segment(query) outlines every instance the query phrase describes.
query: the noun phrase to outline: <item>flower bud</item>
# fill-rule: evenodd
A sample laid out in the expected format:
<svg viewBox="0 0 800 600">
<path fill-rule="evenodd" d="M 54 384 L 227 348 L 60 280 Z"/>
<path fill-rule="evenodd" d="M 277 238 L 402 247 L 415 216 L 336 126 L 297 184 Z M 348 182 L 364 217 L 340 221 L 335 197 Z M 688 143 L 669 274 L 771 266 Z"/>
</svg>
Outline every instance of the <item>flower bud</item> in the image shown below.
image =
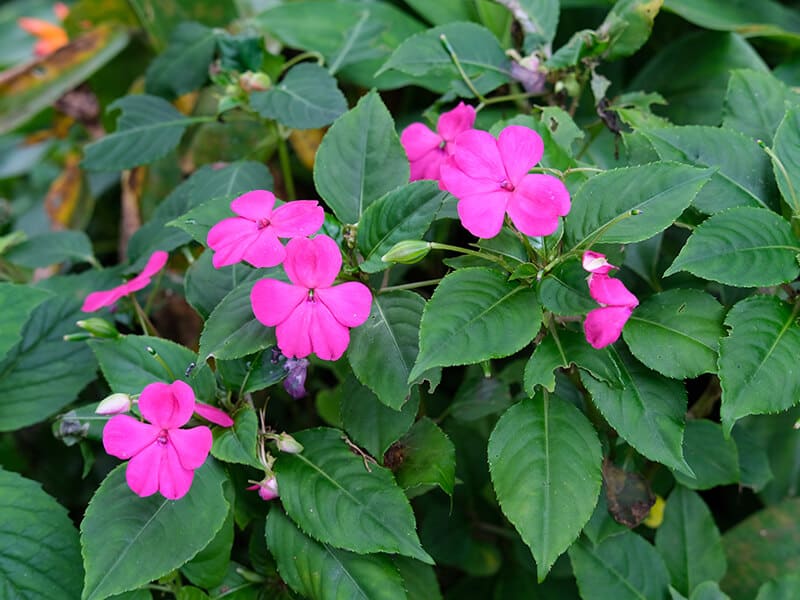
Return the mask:
<svg viewBox="0 0 800 600">
<path fill-rule="evenodd" d="M 413 264 L 423 259 L 429 252 L 431 248 L 430 242 L 415 240 L 406 240 L 397 243 L 383 256 L 381 260 L 388 263 Z"/>
<path fill-rule="evenodd" d="M 274 475 L 269 475 L 262 480 L 247 488 L 249 490 L 257 490 L 262 500 L 267 501 L 279 497 L 277 480 Z"/>
<path fill-rule="evenodd" d="M 272 86 L 272 82 L 270 78 L 266 73 L 260 72 L 255 73 L 248 71 L 241 75 L 239 82 L 240 87 L 247 92 L 260 91 L 266 91 Z"/>
<path fill-rule="evenodd" d="M 277 435 L 275 439 L 277 447 L 280 451 L 293 454 L 297 454 L 303 451 L 304 447 L 290 435 L 284 432 Z"/>
<path fill-rule="evenodd" d="M 115 393 L 108 396 L 102 400 L 95 410 L 95 414 L 106 415 L 114 415 L 128 412 L 131 407 L 131 399 L 128 394 L 120 393 Z"/>
<path fill-rule="evenodd" d="M 92 336 L 102 338 L 116 338 L 120 337 L 120 333 L 116 329 L 113 324 L 99 317 L 93 317 L 86 319 L 77 321 L 76 325 L 92 334 Z"/>
</svg>

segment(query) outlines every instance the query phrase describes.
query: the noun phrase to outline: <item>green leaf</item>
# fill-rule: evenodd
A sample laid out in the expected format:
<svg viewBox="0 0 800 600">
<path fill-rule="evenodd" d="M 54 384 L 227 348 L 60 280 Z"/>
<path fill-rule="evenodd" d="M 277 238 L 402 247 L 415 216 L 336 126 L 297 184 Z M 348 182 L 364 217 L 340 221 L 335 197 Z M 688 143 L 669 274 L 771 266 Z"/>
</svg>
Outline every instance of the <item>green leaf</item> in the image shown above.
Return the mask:
<svg viewBox="0 0 800 600">
<path fill-rule="evenodd" d="M 582 598 L 592 598 L 598 600 L 649 600 L 666 597 L 669 583 L 669 575 L 662 559 L 653 547 L 644 538 L 630 532 L 608 538 L 594 547 L 584 539 L 570 547 L 569 554 Z"/>
<path fill-rule="evenodd" d="M 725 310 L 712 296 L 697 290 L 679 290 L 675 289 L 652 296 L 635 309 L 623 331 L 625 341 L 634 356 L 648 367 L 664 375 L 677 379 L 691 378 L 703 373 L 714 373 L 717 369 L 717 356 L 719 340 L 724 334 L 722 326 Z"/>
<path fill-rule="evenodd" d="M 75 262 L 96 262 L 93 254 L 91 241 L 85 233 L 81 231 L 63 230 L 65 231 L 53 231 L 32 237 L 15 246 L 7 252 L 3 254 L 3 258 L 15 264 L 31 268 L 38 268 L 61 263 L 67 260 Z"/>
<path fill-rule="evenodd" d="M 488 29 L 473 23 L 451 23 L 430 29 L 408 38 L 397 48 L 378 72 L 379 74 L 392 69 L 416 77 L 428 77 L 415 83 L 439 93 L 449 92 L 459 96 L 470 98 L 474 95 L 464 82 L 442 39 L 444 35 L 473 86 L 480 94 L 485 94 L 508 82 L 511 78 L 509 61 L 495 36 Z"/>
<path fill-rule="evenodd" d="M 687 420 L 684 436 L 684 454 L 687 462 L 694 473 L 694 477 L 677 471 L 673 473 L 677 481 L 688 488 L 703 490 L 726 484 L 738 483 L 740 478 L 738 453 L 736 444 L 732 439 L 724 437 L 721 426 L 708 420 Z"/>
<path fill-rule="evenodd" d="M 390 265 L 382 261 L 381 257 L 398 242 L 406 240 L 420 240 L 427 231 L 449 194 L 440 190 L 437 183 L 433 181 L 416 181 L 389 192 L 367 208 L 361 217 L 358 232 L 358 247 L 365 260 L 358 266 L 363 272 L 372 273 L 387 269 Z"/>
<path fill-rule="evenodd" d="M 52 277 L 38 284 L 37 288 L 55 294 L 34 308 L 21 330 L 21 339 L 0 361 L 0 431 L 12 431 L 44 420 L 74 400 L 82 389 L 96 378 L 96 364 L 89 348 L 82 343 L 64 342 L 63 336 L 76 331 L 75 321 L 88 316 L 79 309 L 85 296 L 98 289 L 107 289 L 120 282 L 116 271 L 99 272 L 89 271 L 77 276 Z M 8 314 L 13 315 L 17 309 L 10 309 Z"/>
<path fill-rule="evenodd" d="M 529 26 L 523 28 L 525 33 L 524 44 L 525 51 L 529 52 L 544 44 L 551 44 L 555 36 L 559 19 L 560 6 L 558 0 L 520 0 L 520 12 L 525 16 L 520 20 L 519 15 L 515 14 L 516 20 Z"/>
<path fill-rule="evenodd" d="M 731 330 L 729 336 L 720 341 L 719 375 L 722 391 L 721 418 L 725 435 L 729 435 L 735 421 L 745 415 L 777 412 L 788 409 L 800 400 L 800 380 L 792 376 L 794 365 L 794 357 L 800 355 L 800 330 L 795 319 L 796 315 L 787 305 L 775 297 L 763 296 L 753 296 L 740 301 L 728 313 L 725 324 Z"/>
<path fill-rule="evenodd" d="M 570 213 L 565 219 L 565 234 L 571 245 L 592 245 L 598 243 L 627 243 L 645 240 L 670 226 L 691 203 L 699 191 L 711 178 L 713 171 L 670 162 L 661 162 L 606 171 L 589 179 L 574 196 Z M 631 211 L 642 211 L 631 216 Z"/>
<path fill-rule="evenodd" d="M 424 311 L 420 327 L 420 351 L 408 381 L 414 381 L 427 370 L 433 367 L 476 363 L 487 359 L 504 357 L 514 353 L 530 342 L 536 334 L 541 323 L 541 312 L 534 289 L 509 283 L 503 274 L 487 268 L 475 267 L 458 270 L 449 274 L 441 281 Z"/>
<path fill-rule="evenodd" d="M 214 30 L 195 22 L 182 22 L 172 31 L 167 48 L 151 62 L 146 71 L 145 89 L 147 93 L 172 99 L 202 87 L 208 78 L 209 66 L 213 59 L 216 47 L 217 34 Z"/>
<path fill-rule="evenodd" d="M 710 180 L 699 192 L 692 203 L 701 212 L 711 214 L 739 206 L 763 207 L 767 208 L 774 204 L 774 186 L 769 170 L 769 158 L 753 140 L 738 132 L 717 127 L 697 126 L 636 128 L 647 137 L 662 161 L 674 161 L 701 168 L 716 168 Z"/>
<path fill-rule="evenodd" d="M 370 316 L 364 324 L 352 330 L 347 356 L 356 377 L 376 394 L 381 403 L 398 411 L 405 403 L 411 392 L 409 376 L 417 356 L 420 320 L 426 303 L 419 295 L 409 291 L 400 290 L 374 296 Z"/>
<path fill-rule="evenodd" d="M 529 396 L 533 397 L 537 384 L 552 393 L 555 389 L 556 383 L 554 369 L 568 366 L 568 360 L 563 350 L 552 335 L 548 335 L 536 347 L 525 367 L 524 374 L 524 389 Z"/>
<path fill-rule="evenodd" d="M 432 3 L 428 0 L 405 0 L 407 5 L 433 25 L 440 25 L 451 22 L 460 21 L 470 21 L 475 20 L 476 16 L 474 7 L 459 0 L 444 0 L 440 2 Z"/>
<path fill-rule="evenodd" d="M 274 328 L 269 328 L 260 323 L 254 316 L 250 298 L 251 291 L 255 282 L 250 280 L 239 285 L 223 298 L 207 319 L 200 338 L 199 358 L 204 362 L 210 357 L 222 359 L 232 359 L 242 357 L 276 344 Z M 261 276 L 276 274 L 278 268 L 259 270 Z"/>
<path fill-rule="evenodd" d="M 665 509 L 663 522 L 656 532 L 655 544 L 670 573 L 672 585 L 684 595 L 690 595 L 700 583 L 708 580 L 719 581 L 725 573 L 727 565 L 720 534 L 710 511 L 699 495 L 678 485 L 668 497 Z"/>
<path fill-rule="evenodd" d="M 139 394 L 146 385 L 155 382 L 170 382 L 177 379 L 184 380 L 193 387 L 198 400 L 209 401 L 215 397 L 216 387 L 214 377 L 209 369 L 201 368 L 189 368 L 197 363 L 198 358 L 196 354 L 187 348 L 165 339 L 148 336 L 128 335 L 113 339 L 91 339 L 88 343 L 99 363 L 101 370 L 113 392 L 131 394 Z M 160 360 L 150 352 L 148 347 L 156 352 Z"/>
<path fill-rule="evenodd" d="M 789 31 L 796 36 L 800 31 L 800 17 L 790 9 L 773 0 L 762 0 L 756 4 L 745 0 L 732 0 L 720 5 L 713 0 L 665 0 L 665 8 L 678 14 L 688 21 L 704 28 L 725 31 L 734 31 L 750 36 L 789 37 Z"/>
<path fill-rule="evenodd" d="M 130 38 L 129 33 L 124 29 L 101 26 L 75 39 L 56 54 L 30 61 L 7 73 L 0 84 L 0 133 L 6 133 L 25 123 L 43 110 L 51 106 L 66 93 L 78 86 L 108 63 L 126 47 Z"/>
<path fill-rule="evenodd" d="M 0 556 L 0 577 L 3 596 L 22 600 L 45 598 L 56 600 L 70 600 L 79 597 L 82 584 L 82 571 L 80 549 L 77 532 L 65 509 L 42 490 L 39 483 L 26 479 L 17 474 L 0 468 L 0 508 L 3 518 L 0 528 L 0 540 L 3 550 Z"/>
<path fill-rule="evenodd" d="M 771 73 L 739 68 L 731 73 L 725 98 L 723 126 L 727 128 L 737 130 L 757 140 L 771 143 L 789 105 L 796 105 L 800 100 L 800 96 L 791 91 L 789 87 Z"/>
<path fill-rule="evenodd" d="M 778 505 L 758 511 L 723 534 L 723 544 L 728 563 L 728 570 L 721 587 L 737 599 L 754 598 L 760 585 L 772 579 L 800 572 L 800 498 L 790 498 Z"/>
<path fill-rule="evenodd" d="M 650 0 L 622 0 L 615 4 L 598 29 L 601 34 L 608 39 L 606 48 L 603 53 L 603 57 L 607 60 L 613 60 L 631 55 L 644 45 L 650 36 L 655 18 L 660 10 L 662 2 Z"/>
<path fill-rule="evenodd" d="M 213 252 L 207 250 L 188 268 L 184 281 L 186 300 L 206 320 L 210 314 L 229 293 L 239 286 L 247 282 L 253 283 L 263 276 L 263 272 L 256 269 L 244 263 L 235 264 L 217 269 L 212 264 Z"/>
<path fill-rule="evenodd" d="M 125 465 L 120 465 L 109 474 L 93 496 L 81 525 L 81 542 L 86 575 L 82 600 L 99 600 L 115 593 L 131 590 L 169 573 L 181 566 L 210 543 L 223 524 L 230 509 L 223 493 L 224 474 L 213 461 L 208 461 L 195 471 L 193 484 L 189 492 L 178 501 L 170 501 L 158 494 L 143 499 L 135 495 L 125 482 Z M 165 543 L 165 536 L 169 536 L 169 543 Z"/>
<path fill-rule="evenodd" d="M 414 517 L 408 502 L 389 471 L 377 465 L 368 465 L 345 445 L 337 429 L 318 428 L 295 433 L 294 437 L 304 446 L 304 452 L 296 455 L 282 455 L 276 464 L 276 472 L 283 506 L 289 515 L 304 531 L 322 543 L 359 553 L 384 552 L 397 553 L 431 563 L 432 559 L 421 547 L 416 533 Z"/>
<path fill-rule="evenodd" d="M 165 223 L 169 227 L 176 227 L 187 233 L 196 241 L 201 244 L 206 245 L 207 236 L 210 229 L 219 222 L 226 218 L 234 216 L 230 208 L 230 204 L 234 200 L 235 196 L 229 194 L 213 198 L 196 206 L 181 216 Z"/>
<path fill-rule="evenodd" d="M 455 481 L 455 447 L 446 434 L 430 419 L 423 417 L 413 425 L 410 431 L 399 441 L 398 445 L 403 457 L 402 462 L 395 473 L 398 484 L 408 493 L 420 488 L 424 489 L 430 486 L 438 486 L 452 498 Z"/>
<path fill-rule="evenodd" d="M 464 422 L 475 421 L 490 415 L 505 411 L 512 403 L 508 383 L 497 377 L 487 377 L 477 369 L 473 369 L 471 374 L 466 376 L 462 381 L 450 405 L 450 413 L 454 419 Z"/>
<path fill-rule="evenodd" d="M 739 481 L 742 486 L 750 487 L 755 491 L 761 491 L 774 477 L 766 445 L 755 435 L 751 428 L 747 427 L 741 420 L 732 430 L 732 434 L 738 453 L 740 477 Z M 774 448 L 780 444 L 776 443 L 769 445 Z M 779 441 L 776 436 L 775 442 Z M 785 412 L 784 415 L 790 416 Z"/>
<path fill-rule="evenodd" d="M 122 113 L 117 122 L 117 130 L 86 146 L 82 166 L 88 171 L 116 171 L 150 163 L 165 156 L 177 146 L 187 127 L 198 119 L 207 120 L 203 117 L 191 119 L 184 116 L 165 100 L 156 96 L 142 95 L 131 95 L 118 99 L 110 105 L 107 110 L 121 109 Z"/>
<path fill-rule="evenodd" d="M 327 132 L 317 152 L 314 167 L 314 182 L 322 198 L 342 223 L 358 223 L 365 209 L 386 193 L 406 183 L 409 176 L 408 159 L 396 133 L 393 120 L 378 94 L 373 91 L 362 97 L 356 106 L 338 119 Z"/>
<path fill-rule="evenodd" d="M 284 126 L 296 129 L 308 129 L 322 127 L 331 123 L 347 111 L 347 101 L 337 86 L 336 81 L 327 71 L 318 65 L 310 63 L 301 63 L 290 69 L 281 81 L 267 91 L 254 92 L 251 96 L 251 106 L 263 117 L 276 120 Z"/>
<path fill-rule="evenodd" d="M 592 515 L 600 489 L 602 453 L 596 432 L 583 414 L 570 404 L 556 397 L 550 398 L 546 395 L 532 400 L 526 399 L 511 408 L 500 418 L 489 440 L 488 458 L 493 485 L 503 512 L 515 527 L 531 550 L 536 561 L 539 581 L 543 580 L 558 556 L 569 547 Z"/>
<path fill-rule="evenodd" d="M 617 389 L 588 375 L 581 373 L 581 380 L 591 395 L 594 403 L 611 426 L 632 446 L 646 457 L 659 462 L 673 469 L 690 474 L 691 470 L 684 459 L 682 451 L 686 406 L 686 390 L 680 382 L 668 379 L 644 367 L 620 348 L 613 351 L 620 354 L 617 359 L 623 386 Z"/>
<path fill-rule="evenodd" d="M 597 302 L 590 297 L 587 281 L 587 273 L 582 267 L 580 261 L 569 260 L 557 267 L 546 276 L 540 283 L 539 294 L 543 307 L 557 315 L 568 315 L 585 314 L 598 307 Z"/>
<path fill-rule="evenodd" d="M 251 356 L 233 360 L 216 360 L 215 364 L 225 387 L 230 390 L 240 394 L 262 390 L 283 380 L 287 374 L 284 363 L 278 360 L 272 349 L 266 349 Z"/>
<path fill-rule="evenodd" d="M 794 280 L 800 271 L 795 257 L 800 250 L 788 222 L 770 210 L 741 207 L 728 210 L 713 216 L 698 226 L 670 267 L 665 272 L 665 277 L 680 271 L 686 271 L 703 278 L 738 287 L 754 287 L 774 285 Z"/>
<path fill-rule="evenodd" d="M 4 358 L 8 351 L 22 338 L 22 331 L 32 311 L 51 296 L 47 291 L 23 285 L 8 283 L 0 283 L 0 337 L 0 359 Z"/>
<path fill-rule="evenodd" d="M 408 596 L 408 600 L 442 600 L 442 596 L 436 576 L 435 572 L 431 566 L 410 558 L 399 556 L 394 556 L 393 561 L 399 572 L 403 580 L 403 584 Z"/>
<path fill-rule="evenodd" d="M 256 22 L 261 28 L 272 33 L 289 47 L 320 52 L 332 70 L 341 69 L 339 76 L 362 87 L 384 89 L 403 85 L 408 79 L 387 74 L 376 77 L 375 73 L 399 44 L 412 35 L 423 30 L 423 26 L 404 11 L 386 3 L 349 1 L 345 0 L 334 2 L 305 0 L 271 7 L 258 15 Z M 314 15 L 315 19 L 309 19 L 308 15 Z"/>
<path fill-rule="evenodd" d="M 208 545 L 180 569 L 193 584 L 206 588 L 211 588 L 222 583 L 231 561 L 231 554 L 234 538 L 234 523 L 233 510 L 229 510 L 226 518 L 222 526 Z"/>
<path fill-rule="evenodd" d="M 265 533 L 268 547 L 275 558 L 281 578 L 296 592 L 312 600 L 401 600 L 407 598 L 398 569 L 388 557 L 376 554 L 361 555 L 335 548 L 325 543 L 320 543 L 307 536 L 290 521 L 278 507 L 273 507 L 267 519 Z"/>
<path fill-rule="evenodd" d="M 383 455 L 389 447 L 408 431 L 415 419 L 419 405 L 419 396 L 416 395 L 403 405 L 402 410 L 396 410 L 385 405 L 366 387 L 362 385 L 353 376 L 348 376 L 343 383 L 340 410 L 341 420 L 344 428 L 354 441 L 367 450 L 379 462 L 383 462 Z"/>
<path fill-rule="evenodd" d="M 794 573 L 789 573 L 766 583 L 759 588 L 756 600 L 793 600 L 800 585 L 800 574 Z"/>
<path fill-rule="evenodd" d="M 593 544 L 597 545 L 609 537 L 628 531 L 630 529 L 614 519 L 609 511 L 606 486 L 602 485 L 597 505 L 590 519 L 584 527 L 583 532 Z"/>
<path fill-rule="evenodd" d="M 257 457 L 258 431 L 259 427 L 257 415 L 252 407 L 245 406 L 236 412 L 234 416 L 234 426 L 225 428 L 214 428 L 214 441 L 210 453 L 219 460 L 230 463 L 238 463 L 261 469 L 261 465 Z"/>
<path fill-rule="evenodd" d="M 730 597 L 721 590 L 717 582 L 713 581 L 706 581 L 697 586 L 692 593 L 689 600 L 731 600 Z M 670 592 L 673 593 L 673 588 L 670 588 Z"/>
<path fill-rule="evenodd" d="M 786 113 L 777 130 L 774 141 L 774 150 L 777 160 L 773 159 L 773 167 L 776 179 L 783 199 L 791 208 L 794 214 L 800 213 L 800 178 L 798 174 L 800 167 L 800 151 L 797 147 L 800 143 L 800 134 L 797 129 L 800 125 L 800 106 L 795 106 Z M 782 169 L 778 162 L 782 163 Z"/>
<path fill-rule="evenodd" d="M 628 86 L 630 90 L 658 90 L 668 103 L 660 112 L 676 124 L 699 124 L 716 126 L 721 122 L 723 103 L 731 71 L 737 69 L 751 69 L 765 72 L 769 69 L 756 51 L 741 37 L 733 34 L 703 31 L 691 33 L 661 47 L 659 52 L 640 69 Z M 698 53 L 697 48 L 703 48 L 703 52 Z"/>
</svg>

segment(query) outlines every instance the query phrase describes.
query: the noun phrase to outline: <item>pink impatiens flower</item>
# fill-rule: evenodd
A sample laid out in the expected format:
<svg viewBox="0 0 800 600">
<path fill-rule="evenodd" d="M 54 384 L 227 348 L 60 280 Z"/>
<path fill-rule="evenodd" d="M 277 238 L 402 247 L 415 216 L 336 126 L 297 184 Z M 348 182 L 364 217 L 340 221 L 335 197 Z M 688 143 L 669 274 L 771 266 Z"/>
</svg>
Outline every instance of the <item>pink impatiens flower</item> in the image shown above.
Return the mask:
<svg viewBox="0 0 800 600">
<path fill-rule="evenodd" d="M 212 227 L 207 236 L 208 247 L 215 251 L 212 262 L 214 267 L 218 268 L 244 261 L 257 268 L 270 267 L 280 264 L 285 259 L 285 250 L 279 238 L 305 237 L 314 233 L 322 226 L 324 219 L 324 212 L 317 201 L 303 200 L 288 202 L 273 210 L 276 198 L 270 191 L 256 190 L 243 194 L 231 202 L 231 210 L 239 216 L 225 219 Z"/>
<path fill-rule="evenodd" d="M 555 176 L 527 173 L 543 157 L 544 147 L 541 137 L 534 131 L 525 127 L 512 125 L 504 128 L 497 139 L 487 132 L 476 130 L 467 131 L 458 135 L 453 155 L 441 166 L 441 181 L 444 188 L 459 199 L 457 209 L 462 225 L 475 236 L 482 238 L 492 238 L 500 232 L 506 212 L 518 231 L 530 236 L 542 236 L 551 234 L 557 229 L 560 218 L 570 211 L 570 195 L 564 184 Z"/>
<path fill-rule="evenodd" d="M 602 306 L 588 313 L 584 323 L 584 330 L 586 338 L 590 345 L 597 349 L 607 346 L 617 341 L 625 324 L 631 315 L 634 308 L 639 304 L 638 300 L 625 286 L 622 281 L 608 276 L 609 271 L 617 268 L 606 261 L 605 255 L 593 252 L 585 252 L 583 256 L 583 267 L 591 273 L 588 279 L 589 290 L 592 297 Z"/>
<path fill-rule="evenodd" d="M 368 287 L 358 282 L 348 282 L 333 286 L 342 264 L 342 257 L 336 242 L 329 237 L 322 235 L 312 238 L 296 238 L 287 243 L 284 269 L 292 284 L 272 279 L 263 279 L 255 284 L 251 293 L 251 303 L 256 318 L 266 326 L 275 326 L 278 345 L 282 353 L 289 358 L 303 358 L 312 353 L 325 360 L 336 360 L 341 357 L 350 342 L 349 329 L 365 322 L 370 313 L 372 297 Z"/>
<path fill-rule="evenodd" d="M 453 151 L 454 147 L 454 141 L 457 135 L 472 128 L 475 120 L 476 113 L 474 108 L 461 102 L 452 110 L 441 114 L 437 123 L 436 132 L 431 131 L 428 127 L 421 123 L 414 123 L 405 128 L 401 134 L 400 139 L 410 162 L 410 181 L 425 179 L 438 180 L 440 175 L 440 166 Z"/>
<path fill-rule="evenodd" d="M 198 401 L 195 404 L 194 409 L 194 413 L 217 425 L 224 427 L 230 427 L 234 425 L 233 419 L 224 411 L 218 408 Z"/>
<path fill-rule="evenodd" d="M 195 397 L 192 388 L 182 381 L 176 381 L 171 384 L 153 383 L 146 386 L 139 397 L 139 408 L 142 415 L 149 423 L 145 423 L 126 415 L 117 415 L 110 419 L 103 430 L 103 444 L 107 453 L 122 459 L 130 459 L 126 471 L 126 479 L 130 488 L 141 497 L 149 496 L 158 491 L 165 497 L 173 500 L 183 497 L 190 488 L 195 470 L 204 463 L 212 445 L 212 435 L 209 427 L 203 426 L 186 429 L 181 429 L 190 419 L 195 408 Z"/>
<path fill-rule="evenodd" d="M 84 301 L 81 311 L 86 312 L 93 312 L 103 307 L 110 306 L 117 302 L 121 298 L 144 288 L 150 284 L 152 277 L 164 267 L 168 258 L 168 253 L 163 251 L 157 251 L 152 254 L 142 272 L 131 280 L 121 285 L 109 290 L 93 292 L 88 295 Z"/>
</svg>

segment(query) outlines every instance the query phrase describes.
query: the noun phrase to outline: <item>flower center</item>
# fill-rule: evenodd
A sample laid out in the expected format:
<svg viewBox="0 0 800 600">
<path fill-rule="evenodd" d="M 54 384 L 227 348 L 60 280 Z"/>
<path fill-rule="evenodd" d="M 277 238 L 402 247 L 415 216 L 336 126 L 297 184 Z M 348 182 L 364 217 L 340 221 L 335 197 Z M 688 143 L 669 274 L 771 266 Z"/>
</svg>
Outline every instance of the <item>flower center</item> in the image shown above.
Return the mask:
<svg viewBox="0 0 800 600">
<path fill-rule="evenodd" d="M 508 191 L 514 191 L 515 188 L 513 184 L 506 179 L 503 179 L 500 183 L 501 190 L 502 189 Z"/>
<path fill-rule="evenodd" d="M 270 225 L 270 220 L 266 218 L 262 218 L 257 221 L 257 227 L 259 230 L 265 228 Z"/>
<path fill-rule="evenodd" d="M 156 440 L 158 444 L 162 445 L 166 445 L 168 441 L 168 434 L 167 430 L 162 430 Z"/>
<path fill-rule="evenodd" d="M 308 290 L 307 301 L 310 302 L 315 302 L 314 293 L 314 289 L 310 289 Z"/>
</svg>

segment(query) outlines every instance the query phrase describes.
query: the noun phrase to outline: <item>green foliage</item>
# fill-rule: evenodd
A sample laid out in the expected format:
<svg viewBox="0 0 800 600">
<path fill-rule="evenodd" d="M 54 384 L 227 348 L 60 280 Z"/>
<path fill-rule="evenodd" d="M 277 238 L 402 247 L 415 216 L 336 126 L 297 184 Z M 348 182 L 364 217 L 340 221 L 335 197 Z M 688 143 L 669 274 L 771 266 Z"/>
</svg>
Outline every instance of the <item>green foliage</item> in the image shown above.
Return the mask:
<svg viewBox="0 0 800 600">
<path fill-rule="evenodd" d="M 208 69 L 215 52 L 217 35 L 215 31 L 196 22 L 185 22 L 180 24 L 173 30 L 166 50 L 151 62 L 146 73 L 146 93 L 171 99 L 199 88 L 204 84 L 208 77 Z"/>
<path fill-rule="evenodd" d="M 396 478 L 399 485 L 410 495 L 414 495 L 430 486 L 437 486 L 452 497 L 455 483 L 455 448 L 446 434 L 430 419 L 424 417 L 415 423 L 408 433 L 399 442 L 399 450 L 402 456 L 402 462 L 396 470 Z"/>
<path fill-rule="evenodd" d="M 248 465 L 257 468 L 261 468 L 257 456 L 258 418 L 254 410 L 249 407 L 243 407 L 237 411 L 234 417 L 234 426 L 227 428 L 214 428 L 214 441 L 210 453 L 216 458 L 224 462 Z"/>
<path fill-rule="evenodd" d="M 678 482 L 688 488 L 701 490 L 727 484 L 738 483 L 740 478 L 739 463 L 739 455 L 734 440 L 723 436 L 722 428 L 718 424 L 705 420 L 689 420 L 686 424 L 684 440 L 684 455 L 694 474 L 693 476 L 677 471 L 674 474 Z"/>
</svg>

